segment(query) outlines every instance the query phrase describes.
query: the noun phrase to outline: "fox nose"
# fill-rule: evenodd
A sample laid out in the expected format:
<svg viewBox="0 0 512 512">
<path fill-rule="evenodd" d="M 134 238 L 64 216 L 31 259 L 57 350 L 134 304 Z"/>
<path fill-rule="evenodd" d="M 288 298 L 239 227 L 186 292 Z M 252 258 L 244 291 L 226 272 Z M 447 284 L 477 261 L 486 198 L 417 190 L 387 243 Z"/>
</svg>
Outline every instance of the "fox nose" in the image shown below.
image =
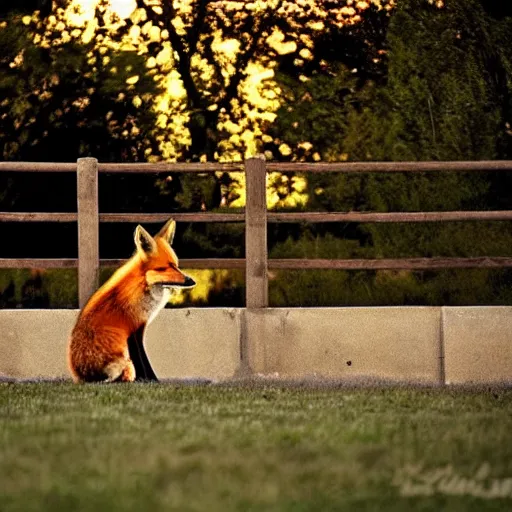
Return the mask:
<svg viewBox="0 0 512 512">
<path fill-rule="evenodd" d="M 192 287 L 196 285 L 196 282 L 191 277 L 187 276 L 185 277 L 185 281 L 183 285 L 183 286 L 188 287 Z"/>
</svg>

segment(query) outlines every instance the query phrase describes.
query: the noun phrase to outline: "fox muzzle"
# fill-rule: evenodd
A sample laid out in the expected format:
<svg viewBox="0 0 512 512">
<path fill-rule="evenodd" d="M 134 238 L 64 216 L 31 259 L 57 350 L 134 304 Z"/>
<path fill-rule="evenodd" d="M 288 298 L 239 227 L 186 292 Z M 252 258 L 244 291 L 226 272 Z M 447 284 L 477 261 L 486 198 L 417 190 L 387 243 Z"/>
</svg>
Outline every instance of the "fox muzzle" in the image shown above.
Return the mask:
<svg viewBox="0 0 512 512">
<path fill-rule="evenodd" d="M 195 280 L 191 278 L 188 276 L 184 276 L 186 280 L 182 283 L 178 282 L 164 282 L 158 283 L 162 286 L 168 288 L 173 288 L 188 289 L 193 288 L 196 284 Z"/>
<path fill-rule="evenodd" d="M 184 281 L 183 287 L 190 288 L 194 287 L 196 284 L 195 280 L 188 276 L 185 277 L 185 283 Z"/>
</svg>

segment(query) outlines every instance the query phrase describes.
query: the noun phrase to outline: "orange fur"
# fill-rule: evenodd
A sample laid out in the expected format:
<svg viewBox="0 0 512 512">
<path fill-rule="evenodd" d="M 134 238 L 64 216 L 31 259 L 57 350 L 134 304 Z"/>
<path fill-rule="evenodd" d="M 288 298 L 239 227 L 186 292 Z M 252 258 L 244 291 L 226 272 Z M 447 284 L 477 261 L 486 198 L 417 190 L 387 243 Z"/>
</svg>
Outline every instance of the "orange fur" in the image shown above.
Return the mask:
<svg viewBox="0 0 512 512">
<path fill-rule="evenodd" d="M 68 350 L 69 366 L 75 382 L 106 381 L 133 381 L 138 376 L 129 352 L 128 338 L 138 332 L 143 332 L 146 325 L 152 321 L 168 300 L 171 288 L 189 288 L 195 285 L 194 281 L 179 270 L 177 257 L 170 245 L 174 234 L 175 222 L 170 219 L 158 234 L 153 238 L 139 225 L 135 232 L 136 253 L 113 274 L 109 280 L 94 293 L 82 310 L 72 332 Z M 138 341 L 142 346 L 142 338 Z"/>
</svg>

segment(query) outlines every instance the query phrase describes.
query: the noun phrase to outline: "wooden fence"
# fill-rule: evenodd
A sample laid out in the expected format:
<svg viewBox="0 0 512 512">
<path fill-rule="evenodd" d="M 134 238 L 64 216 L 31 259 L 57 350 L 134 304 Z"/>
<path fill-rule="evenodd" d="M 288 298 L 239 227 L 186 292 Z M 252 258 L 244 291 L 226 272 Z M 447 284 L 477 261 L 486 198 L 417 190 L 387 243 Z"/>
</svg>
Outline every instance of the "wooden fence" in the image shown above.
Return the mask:
<svg viewBox="0 0 512 512">
<path fill-rule="evenodd" d="M 78 222 L 78 259 L 0 259 L 0 268 L 63 268 L 78 267 L 79 291 L 79 304 L 81 308 L 98 285 L 99 266 L 119 265 L 123 260 L 99 260 L 99 222 L 163 222 L 170 216 L 181 222 L 245 222 L 246 259 L 181 259 L 182 268 L 246 268 L 246 308 L 264 308 L 268 306 L 268 269 L 355 269 L 359 270 L 468 268 L 475 267 L 485 268 L 512 267 L 512 257 L 442 258 L 368 259 L 268 259 L 267 242 L 267 222 L 431 222 L 493 220 L 512 220 L 512 211 L 463 211 L 384 213 L 360 212 L 331 212 L 327 213 L 305 212 L 279 213 L 267 212 L 266 199 L 266 172 L 328 172 L 359 173 L 366 172 L 387 173 L 512 171 L 512 161 L 441 162 L 300 163 L 267 163 L 263 158 L 251 158 L 240 164 L 198 163 L 183 164 L 147 163 L 99 163 L 95 158 L 80 158 L 76 163 L 0 162 L 0 172 L 77 172 L 77 213 L 0 212 L 0 222 Z M 159 213 L 137 214 L 101 213 L 98 209 L 98 173 L 147 173 L 245 171 L 246 177 L 246 213 Z"/>
</svg>

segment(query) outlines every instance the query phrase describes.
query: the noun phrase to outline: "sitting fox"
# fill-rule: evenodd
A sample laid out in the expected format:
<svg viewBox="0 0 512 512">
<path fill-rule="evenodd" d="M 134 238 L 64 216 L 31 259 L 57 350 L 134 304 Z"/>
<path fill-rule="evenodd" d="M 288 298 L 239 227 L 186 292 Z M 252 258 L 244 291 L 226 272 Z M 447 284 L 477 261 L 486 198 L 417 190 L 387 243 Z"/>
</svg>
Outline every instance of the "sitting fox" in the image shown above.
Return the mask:
<svg viewBox="0 0 512 512">
<path fill-rule="evenodd" d="M 144 331 L 147 325 L 153 320 L 168 301 L 172 288 L 191 288 L 196 285 L 193 279 L 185 275 L 179 270 L 177 257 L 170 245 L 174 236 L 176 224 L 171 218 L 154 238 L 140 224 L 135 231 L 136 252 L 128 261 L 115 272 L 107 282 L 94 293 L 82 310 L 72 332 L 68 352 L 70 368 L 75 382 L 104 382 L 146 380 L 158 380 L 150 364 L 143 345 Z"/>
</svg>

